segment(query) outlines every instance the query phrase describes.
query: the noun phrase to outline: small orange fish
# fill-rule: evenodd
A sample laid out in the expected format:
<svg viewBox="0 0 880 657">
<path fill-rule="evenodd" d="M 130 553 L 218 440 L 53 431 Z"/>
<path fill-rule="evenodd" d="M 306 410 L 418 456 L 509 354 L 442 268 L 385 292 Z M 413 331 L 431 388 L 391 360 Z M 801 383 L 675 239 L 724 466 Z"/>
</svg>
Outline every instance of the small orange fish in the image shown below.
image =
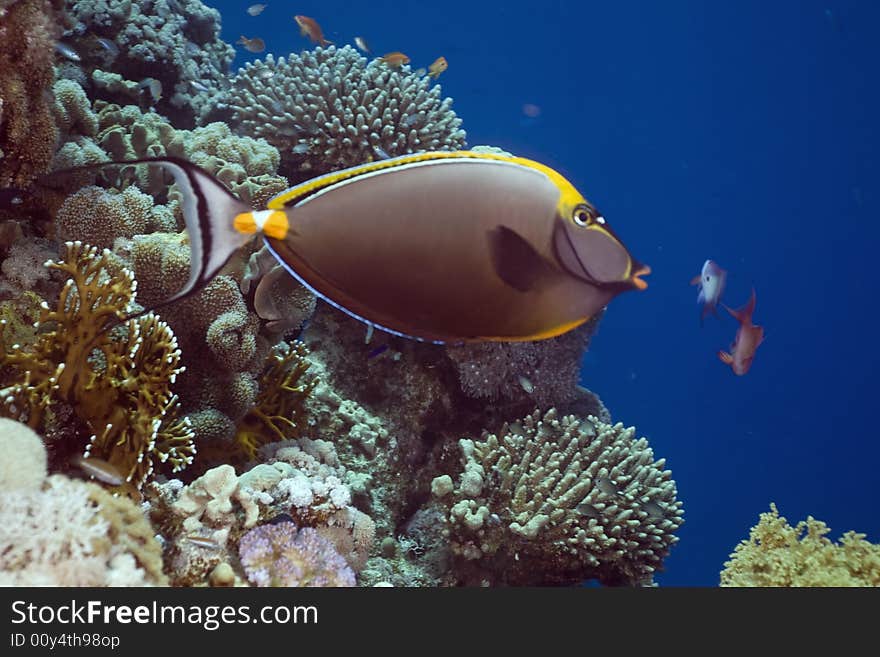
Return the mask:
<svg viewBox="0 0 880 657">
<path fill-rule="evenodd" d="M 301 15 L 293 16 L 300 28 L 301 36 L 308 37 L 312 43 L 316 43 L 322 46 L 331 45 L 333 42 L 324 38 L 322 30 L 318 23 L 312 18 Z"/>
<path fill-rule="evenodd" d="M 448 66 L 448 61 L 442 56 L 436 59 L 428 68 L 428 77 L 431 77 L 435 79 L 438 78 L 441 73 L 447 70 Z"/>
<path fill-rule="evenodd" d="M 737 310 L 733 310 L 723 304 L 725 308 L 740 324 L 730 353 L 719 351 L 718 356 L 722 362 L 731 366 L 735 374 L 740 376 L 747 373 L 752 363 L 757 349 L 764 340 L 764 329 L 751 323 L 756 303 L 756 296 L 753 288 L 749 302 L 743 307 Z"/>
<path fill-rule="evenodd" d="M 241 45 L 247 50 L 252 53 L 259 53 L 265 50 L 265 42 L 260 38 L 254 38 L 250 39 L 242 36 L 236 41 L 236 45 Z"/>
<path fill-rule="evenodd" d="M 410 64 L 410 58 L 402 52 L 391 52 L 378 59 L 379 61 L 384 63 L 393 68 L 398 68 L 405 64 Z"/>
</svg>

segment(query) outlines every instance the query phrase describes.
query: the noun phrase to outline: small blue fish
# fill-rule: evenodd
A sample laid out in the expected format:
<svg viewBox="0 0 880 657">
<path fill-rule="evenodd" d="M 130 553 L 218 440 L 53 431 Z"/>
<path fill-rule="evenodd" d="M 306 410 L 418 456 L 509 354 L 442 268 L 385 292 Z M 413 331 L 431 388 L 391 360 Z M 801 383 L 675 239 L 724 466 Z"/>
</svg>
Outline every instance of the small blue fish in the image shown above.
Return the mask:
<svg viewBox="0 0 880 657">
<path fill-rule="evenodd" d="M 380 355 L 389 349 L 389 344 L 383 344 L 378 347 L 374 349 L 368 354 L 367 358 L 370 359 L 374 358 Z"/>
<path fill-rule="evenodd" d="M 710 259 L 705 261 L 700 274 L 691 280 L 691 285 L 699 285 L 698 302 L 704 304 L 701 315 L 701 323 L 710 312 L 717 316 L 717 306 L 725 287 L 727 271 L 723 269 L 715 262 Z"/>
</svg>

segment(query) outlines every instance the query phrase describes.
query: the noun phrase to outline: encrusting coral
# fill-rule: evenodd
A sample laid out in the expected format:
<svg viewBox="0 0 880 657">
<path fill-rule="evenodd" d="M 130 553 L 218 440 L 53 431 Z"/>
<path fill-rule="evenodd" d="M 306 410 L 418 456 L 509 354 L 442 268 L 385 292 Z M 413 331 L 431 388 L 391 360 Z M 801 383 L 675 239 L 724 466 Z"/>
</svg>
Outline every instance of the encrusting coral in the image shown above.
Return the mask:
<svg viewBox="0 0 880 657">
<path fill-rule="evenodd" d="M 321 537 L 315 529 L 305 528 L 298 530 L 293 521 L 256 527 L 242 536 L 239 545 L 240 560 L 249 580 L 258 586 L 315 587 L 342 587 L 355 585 L 355 574 L 335 549 L 331 542 Z"/>
<path fill-rule="evenodd" d="M 41 309 L 36 341 L 29 345 L 6 345 L 0 333 L 0 364 L 3 370 L 0 413 L 22 420 L 34 429 L 48 430 L 71 408 L 89 437 L 83 445 L 52 445 L 61 454 L 79 451 L 86 457 L 97 457 L 112 465 L 125 481 L 139 488 L 153 471 L 156 462 L 168 462 L 174 472 L 191 464 L 195 451 L 192 432 L 186 420 L 176 420 L 177 398 L 169 388 L 181 370 L 176 340 L 168 326 L 151 313 L 126 322 L 111 330 L 107 329 L 132 311 L 136 284 L 130 271 L 113 262 L 111 253 L 75 242 L 67 243 L 64 260 L 46 263 L 68 277 L 54 310 L 44 303 Z"/>
<path fill-rule="evenodd" d="M 313 174 L 334 170 L 381 158 L 419 151 L 454 150 L 465 146 L 465 132 L 460 129 L 461 121 L 451 108 L 451 98 L 441 99 L 439 84 L 431 85 L 430 78 L 409 71 L 408 66 L 397 70 L 378 62 L 370 63 L 353 48 L 331 46 L 275 59 L 270 55 L 263 61 L 250 62 L 232 79 L 230 88 L 219 98 L 233 113 L 233 120 L 247 134 L 264 138 L 280 150 L 283 159 L 294 164 L 293 168 Z"/>
<path fill-rule="evenodd" d="M 776 505 L 771 503 L 769 512 L 762 513 L 758 524 L 751 529 L 749 539 L 738 544 L 721 574 L 721 587 L 847 587 L 880 586 L 880 546 L 866 542 L 865 535 L 851 531 L 844 533 L 837 545 L 825 536 L 831 531 L 825 523 L 810 517 L 793 527 L 778 512 Z"/>
<path fill-rule="evenodd" d="M 464 469 L 456 489 L 449 477 L 437 477 L 431 486 L 434 496 L 449 503 L 449 520 L 453 552 L 460 557 L 462 572 L 467 572 L 467 562 L 474 563 L 474 576 L 497 583 L 516 584 L 576 583 L 594 577 L 607 584 L 648 585 L 677 537 L 672 534 L 682 523 L 681 502 L 676 500 L 676 488 L 669 471 L 663 470 L 664 460 L 655 461 L 645 438 L 634 440 L 634 429 L 602 423 L 593 416 L 581 421 L 573 416 L 558 417 L 554 408 L 543 415 L 536 411 L 519 422 L 505 425 L 497 435 L 484 432 L 481 441 L 461 440 Z"/>
</svg>

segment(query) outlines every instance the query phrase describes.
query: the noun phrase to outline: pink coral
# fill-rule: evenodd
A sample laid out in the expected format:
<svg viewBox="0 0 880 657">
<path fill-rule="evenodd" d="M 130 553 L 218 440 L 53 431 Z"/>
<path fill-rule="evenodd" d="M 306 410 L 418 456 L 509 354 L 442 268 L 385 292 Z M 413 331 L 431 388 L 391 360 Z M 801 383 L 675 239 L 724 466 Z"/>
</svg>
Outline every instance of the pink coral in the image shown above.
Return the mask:
<svg viewBox="0 0 880 657">
<path fill-rule="evenodd" d="M 295 523 L 288 522 L 260 526 L 243 535 L 239 545 L 240 560 L 249 580 L 258 586 L 329 587 L 355 586 L 355 574 L 335 549 L 331 542 L 321 537 L 315 529 L 305 528 L 298 531 Z"/>
</svg>

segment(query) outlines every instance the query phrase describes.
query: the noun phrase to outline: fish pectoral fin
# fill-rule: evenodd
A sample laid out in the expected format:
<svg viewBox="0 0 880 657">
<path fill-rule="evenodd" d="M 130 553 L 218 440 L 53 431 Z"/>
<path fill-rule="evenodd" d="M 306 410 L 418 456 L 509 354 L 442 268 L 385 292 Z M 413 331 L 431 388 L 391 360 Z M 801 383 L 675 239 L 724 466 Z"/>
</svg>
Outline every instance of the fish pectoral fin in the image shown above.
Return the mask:
<svg viewBox="0 0 880 657">
<path fill-rule="evenodd" d="M 693 277 L 690 282 L 690 285 L 699 285 L 701 282 L 701 275 L 696 275 L 698 276 Z"/>
<path fill-rule="evenodd" d="M 524 238 L 515 231 L 505 226 L 499 225 L 487 232 L 493 268 L 501 280 L 508 285 L 521 292 L 537 291 L 558 275 L 558 269 L 546 259 Z"/>
<path fill-rule="evenodd" d="M 731 354 L 724 351 L 719 351 L 718 354 L 719 359 L 725 364 L 730 365 L 734 362 Z"/>
</svg>

